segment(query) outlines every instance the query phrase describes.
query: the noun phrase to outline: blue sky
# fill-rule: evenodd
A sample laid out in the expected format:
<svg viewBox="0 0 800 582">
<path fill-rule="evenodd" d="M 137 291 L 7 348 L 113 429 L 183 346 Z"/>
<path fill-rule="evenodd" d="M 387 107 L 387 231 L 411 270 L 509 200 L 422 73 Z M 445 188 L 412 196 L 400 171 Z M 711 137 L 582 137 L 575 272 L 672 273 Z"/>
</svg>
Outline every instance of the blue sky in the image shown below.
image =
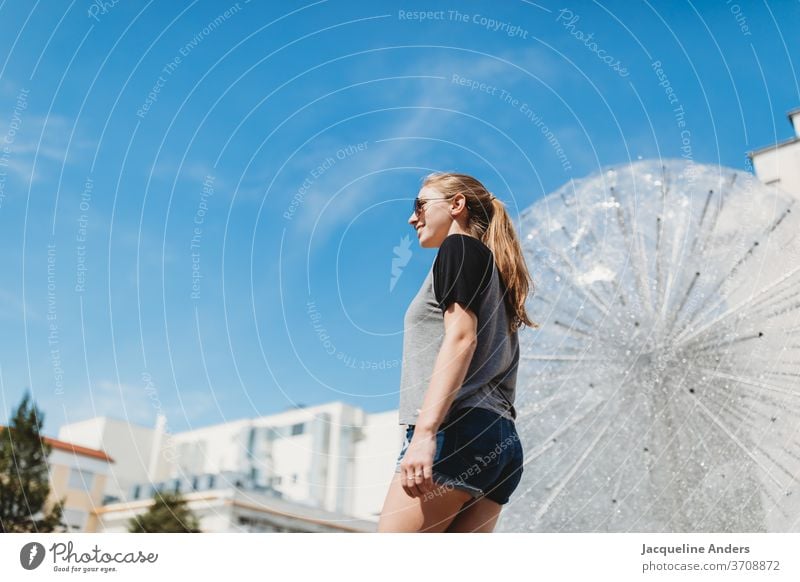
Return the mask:
<svg viewBox="0 0 800 582">
<path fill-rule="evenodd" d="M 160 410 L 174 431 L 341 399 L 375 413 L 398 406 L 403 315 L 435 256 L 435 249 L 420 249 L 406 220 L 423 175 L 439 169 L 476 174 L 516 215 L 569 180 L 639 158 L 691 156 L 695 161 L 747 169 L 746 152 L 792 136 L 785 112 L 799 106 L 800 2 L 590 2 L 210 2 L 30 2 L 17 0 L 0 3 L 0 238 L 4 249 L 0 274 L 0 391 L 7 416 L 28 386 L 45 414 L 45 432 L 55 434 L 61 424 L 104 414 L 149 425 Z"/>
</svg>

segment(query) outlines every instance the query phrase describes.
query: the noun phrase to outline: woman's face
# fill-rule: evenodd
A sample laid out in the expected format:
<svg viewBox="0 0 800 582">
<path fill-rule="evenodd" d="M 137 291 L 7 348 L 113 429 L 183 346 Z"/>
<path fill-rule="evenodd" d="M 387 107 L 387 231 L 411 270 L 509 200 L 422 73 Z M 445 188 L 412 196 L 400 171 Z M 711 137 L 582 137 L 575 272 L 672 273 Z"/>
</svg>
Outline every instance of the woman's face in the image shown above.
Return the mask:
<svg viewBox="0 0 800 582">
<path fill-rule="evenodd" d="M 425 186 L 420 189 L 418 195 L 421 205 L 419 212 L 413 212 L 408 221 L 411 226 L 416 230 L 420 246 L 427 248 L 433 248 L 438 247 L 447 235 L 453 220 L 451 213 L 451 204 L 453 199 L 445 199 L 441 193 L 432 187 Z"/>
</svg>

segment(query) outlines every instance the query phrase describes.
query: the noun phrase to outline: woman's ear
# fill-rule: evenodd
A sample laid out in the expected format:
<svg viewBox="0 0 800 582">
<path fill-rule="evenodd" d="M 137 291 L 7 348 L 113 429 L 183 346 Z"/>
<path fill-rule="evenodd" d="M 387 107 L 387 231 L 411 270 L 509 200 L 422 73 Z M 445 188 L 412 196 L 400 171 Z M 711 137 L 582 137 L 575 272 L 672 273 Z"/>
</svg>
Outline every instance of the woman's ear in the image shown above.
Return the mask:
<svg viewBox="0 0 800 582">
<path fill-rule="evenodd" d="M 455 195 L 454 195 L 453 199 L 456 203 L 457 208 L 456 209 L 457 212 L 459 212 L 463 206 L 464 209 L 466 206 L 466 198 L 464 194 L 459 192 Z M 460 203 L 463 201 L 463 204 Z"/>
</svg>

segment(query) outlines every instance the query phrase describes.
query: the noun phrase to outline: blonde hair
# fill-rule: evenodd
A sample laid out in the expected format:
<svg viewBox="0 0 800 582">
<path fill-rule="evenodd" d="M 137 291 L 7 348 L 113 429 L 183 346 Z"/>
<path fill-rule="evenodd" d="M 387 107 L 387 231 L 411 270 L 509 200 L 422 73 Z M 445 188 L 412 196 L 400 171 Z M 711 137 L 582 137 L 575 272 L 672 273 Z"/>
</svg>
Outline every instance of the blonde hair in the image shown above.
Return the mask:
<svg viewBox="0 0 800 582">
<path fill-rule="evenodd" d="M 526 311 L 525 304 L 529 289 L 533 292 L 534 285 L 527 268 L 522 250 L 512 222 L 502 201 L 498 199 L 479 181 L 473 177 L 465 174 L 449 172 L 435 172 L 423 178 L 423 186 L 434 188 L 444 196 L 450 198 L 459 193 L 463 194 L 466 200 L 467 214 L 467 231 L 489 247 L 493 254 L 504 289 L 504 300 L 506 311 L 509 317 L 509 333 L 512 333 L 524 325 L 537 329 L 540 325 L 530 320 Z"/>
</svg>

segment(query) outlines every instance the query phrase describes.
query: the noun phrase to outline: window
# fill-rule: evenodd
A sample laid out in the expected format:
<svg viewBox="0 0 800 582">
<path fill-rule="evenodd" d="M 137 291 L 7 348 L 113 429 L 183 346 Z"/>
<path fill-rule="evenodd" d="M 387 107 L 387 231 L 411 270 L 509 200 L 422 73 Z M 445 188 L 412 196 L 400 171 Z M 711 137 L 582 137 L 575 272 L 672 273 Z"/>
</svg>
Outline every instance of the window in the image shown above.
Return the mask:
<svg viewBox="0 0 800 582">
<path fill-rule="evenodd" d="M 292 425 L 291 430 L 291 435 L 293 436 L 303 434 L 305 426 L 304 423 L 300 423 Z"/>
<path fill-rule="evenodd" d="M 81 491 L 91 491 L 93 483 L 94 477 L 93 473 L 76 468 L 72 468 L 70 474 L 68 485 L 68 488 Z"/>
<path fill-rule="evenodd" d="M 82 531 L 85 527 L 88 515 L 87 511 L 65 508 L 62 513 L 63 521 L 66 525 L 68 531 Z"/>
<path fill-rule="evenodd" d="M 266 519 L 261 519 L 257 517 L 243 516 L 238 516 L 238 523 L 246 528 L 251 532 L 265 533 L 269 533 L 281 531 L 282 528 L 279 528 L 270 521 Z"/>
</svg>

